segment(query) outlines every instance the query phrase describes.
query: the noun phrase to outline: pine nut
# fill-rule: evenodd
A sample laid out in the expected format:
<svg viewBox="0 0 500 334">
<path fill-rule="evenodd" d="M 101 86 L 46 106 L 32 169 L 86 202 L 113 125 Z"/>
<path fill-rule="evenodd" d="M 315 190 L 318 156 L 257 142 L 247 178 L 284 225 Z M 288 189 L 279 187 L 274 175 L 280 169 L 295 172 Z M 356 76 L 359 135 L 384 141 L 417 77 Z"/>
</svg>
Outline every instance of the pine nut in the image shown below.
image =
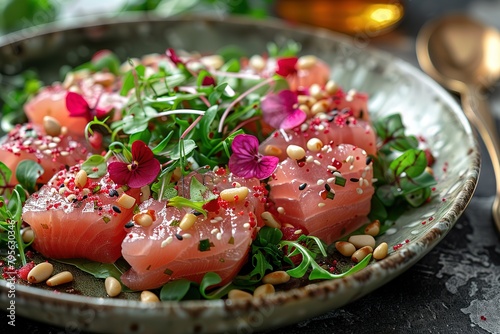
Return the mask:
<svg viewBox="0 0 500 334">
<path fill-rule="evenodd" d="M 38 283 L 42 282 L 46 280 L 52 275 L 53 269 L 53 265 L 47 262 L 43 262 L 33 267 L 28 274 L 28 281 L 31 283 Z"/>
<path fill-rule="evenodd" d="M 115 81 L 115 76 L 111 73 L 98 72 L 94 74 L 93 74 L 92 78 L 96 84 L 99 84 L 105 87 L 110 87 Z"/>
<path fill-rule="evenodd" d="M 289 145 L 286 150 L 288 156 L 292 159 L 299 160 L 305 157 L 306 152 L 305 152 L 304 148 L 301 147 L 296 145 Z"/>
<path fill-rule="evenodd" d="M 27 227 L 23 229 L 21 233 L 23 242 L 26 243 L 28 243 L 34 240 L 34 236 L 35 238 L 34 232 L 31 227 Z"/>
<path fill-rule="evenodd" d="M 266 63 L 263 57 L 259 55 L 253 55 L 249 60 L 249 66 L 253 69 L 258 72 L 262 71 L 265 68 L 266 64 Z"/>
<path fill-rule="evenodd" d="M 205 56 L 200 59 L 201 63 L 206 66 L 210 68 L 216 69 L 216 70 L 221 68 L 224 64 L 224 59 L 219 55 L 212 55 L 208 56 Z"/>
<path fill-rule="evenodd" d="M 351 257 L 351 259 L 353 262 L 358 263 L 371 253 L 373 252 L 373 248 L 369 246 L 364 246 L 356 251 Z"/>
<path fill-rule="evenodd" d="M 373 255 L 374 259 L 379 260 L 380 260 L 386 257 L 388 253 L 388 244 L 385 242 L 384 242 L 377 246 L 373 252 Z"/>
<path fill-rule="evenodd" d="M 134 206 L 136 202 L 135 198 L 125 193 L 121 194 L 116 201 L 119 206 L 126 209 L 130 209 Z"/>
<path fill-rule="evenodd" d="M 188 213 L 184 215 L 180 222 L 179 227 L 184 231 L 189 230 L 195 223 L 198 217 L 191 213 Z"/>
<path fill-rule="evenodd" d="M 304 104 L 300 104 L 297 108 L 301 110 L 308 115 L 311 115 L 311 111 L 308 105 Z M 302 123 L 305 124 L 307 123 Z"/>
<path fill-rule="evenodd" d="M 316 99 L 320 99 L 323 98 L 324 93 L 320 86 L 317 84 L 312 84 L 309 89 L 309 95 Z"/>
<path fill-rule="evenodd" d="M 312 107 L 311 108 L 311 113 L 312 115 L 316 115 L 320 113 L 324 113 L 327 111 L 325 105 L 323 101 L 319 101 L 315 103 L 314 103 Z"/>
<path fill-rule="evenodd" d="M 149 199 L 151 193 L 149 185 L 145 185 L 147 186 L 143 186 L 140 190 L 141 190 L 140 197 L 140 201 L 141 203 Z"/>
<path fill-rule="evenodd" d="M 308 140 L 307 145 L 308 150 L 312 152 L 319 152 L 322 148 L 323 147 L 323 143 L 320 139 L 316 138 L 312 138 Z"/>
<path fill-rule="evenodd" d="M 281 228 L 281 224 L 277 221 L 271 213 L 267 211 L 263 211 L 265 212 L 262 212 L 261 217 L 263 220 L 265 225 L 269 227 L 274 228 L 280 229 Z"/>
<path fill-rule="evenodd" d="M 154 214 L 154 210 L 146 210 L 138 213 L 134 215 L 132 219 L 133 219 L 134 223 L 135 223 L 144 227 L 148 227 L 152 225 L 152 224 L 156 218 Z"/>
<path fill-rule="evenodd" d="M 297 68 L 302 70 L 306 70 L 312 68 L 317 62 L 317 57 L 316 57 L 312 55 L 307 55 L 305 56 L 301 56 L 297 61 Z"/>
<path fill-rule="evenodd" d="M 266 147 L 264 149 L 264 154 L 267 155 L 275 156 L 279 156 L 282 154 L 282 150 L 278 147 L 273 145 L 266 145 Z"/>
<path fill-rule="evenodd" d="M 52 287 L 60 285 L 74 281 L 73 280 L 73 276 L 71 272 L 67 271 L 63 271 L 49 278 L 46 282 L 47 285 Z"/>
<path fill-rule="evenodd" d="M 375 247 L 375 239 L 370 235 L 366 234 L 364 235 L 353 235 L 347 240 L 351 243 L 357 248 L 355 249 L 359 249 L 365 246 Z"/>
<path fill-rule="evenodd" d="M 55 137 L 55 136 L 59 136 L 61 133 L 61 125 L 59 121 L 55 118 L 50 116 L 44 116 L 43 121 L 44 131 L 45 129 L 46 134 Z"/>
<path fill-rule="evenodd" d="M 243 200 L 248 196 L 249 190 L 247 187 L 240 187 L 236 188 L 233 188 L 225 189 L 220 192 L 220 198 L 228 202 L 235 202 Z"/>
<path fill-rule="evenodd" d="M 306 95 L 299 95 L 297 98 L 299 105 L 305 105 L 309 107 L 310 107 L 316 103 L 317 101 L 314 97 Z"/>
<path fill-rule="evenodd" d="M 276 271 L 270 273 L 266 275 L 262 278 L 262 282 L 265 284 L 270 284 L 274 285 L 281 284 L 288 282 L 290 280 L 290 276 L 287 272 L 283 271 Z"/>
<path fill-rule="evenodd" d="M 105 290 L 109 297 L 115 297 L 121 293 L 122 289 L 120 282 L 115 278 L 111 276 L 110 276 L 105 279 Z"/>
<path fill-rule="evenodd" d="M 253 296 L 255 297 L 259 297 L 269 295 L 275 293 L 275 289 L 273 285 L 271 284 L 265 284 L 258 286 L 254 291 Z"/>
<path fill-rule="evenodd" d="M 77 173 L 75 177 L 75 181 L 74 182 L 76 187 L 82 188 L 86 185 L 88 178 L 86 170 L 80 169 Z"/>
<path fill-rule="evenodd" d="M 234 290 L 230 290 L 228 294 L 228 298 L 232 300 L 241 300 L 252 299 L 253 297 L 253 295 L 245 291 L 237 289 L 232 289 Z"/>
<path fill-rule="evenodd" d="M 141 292 L 140 299 L 142 302 L 149 303 L 155 303 L 160 301 L 157 295 L 152 292 L 146 290 Z"/>
<path fill-rule="evenodd" d="M 368 235 L 370 235 L 374 237 L 378 235 L 380 231 L 380 221 L 378 220 L 376 220 L 368 224 L 364 230 L 364 233 Z"/>
<path fill-rule="evenodd" d="M 331 95 L 335 94 L 338 90 L 338 86 L 334 81 L 330 80 L 326 83 L 325 88 L 326 92 L 330 95 Z"/>
<path fill-rule="evenodd" d="M 335 243 L 335 245 L 336 249 L 343 255 L 347 257 L 349 257 L 353 255 L 356 250 L 355 246 L 352 243 L 343 241 L 339 241 Z"/>
</svg>

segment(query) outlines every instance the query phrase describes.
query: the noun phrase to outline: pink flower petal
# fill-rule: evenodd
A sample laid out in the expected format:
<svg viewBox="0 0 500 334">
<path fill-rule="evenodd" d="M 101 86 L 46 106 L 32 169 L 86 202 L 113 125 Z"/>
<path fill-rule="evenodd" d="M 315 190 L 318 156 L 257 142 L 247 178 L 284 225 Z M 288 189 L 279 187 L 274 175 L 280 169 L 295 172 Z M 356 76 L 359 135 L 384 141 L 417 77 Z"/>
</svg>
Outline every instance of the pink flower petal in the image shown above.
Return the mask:
<svg viewBox="0 0 500 334">
<path fill-rule="evenodd" d="M 288 115 L 286 119 L 281 123 L 280 128 L 285 129 L 291 129 L 296 127 L 300 125 L 306 120 L 307 116 L 304 111 L 303 111 L 299 109 L 295 109 L 289 114 Z"/>
<path fill-rule="evenodd" d="M 138 161 L 136 162 L 140 165 L 139 166 L 143 163 L 147 162 L 150 160 L 154 159 L 154 155 L 152 151 L 143 141 L 137 140 L 133 142 L 131 150 L 132 156 L 134 161 Z"/>
<path fill-rule="evenodd" d="M 80 94 L 73 92 L 68 92 L 66 96 L 66 107 L 69 112 L 71 117 L 83 117 L 88 118 L 90 109 L 88 104 L 86 100 Z"/>
<path fill-rule="evenodd" d="M 290 57 L 286 58 L 283 58 L 277 59 L 277 65 L 276 74 L 277 74 L 284 77 L 294 74 L 297 72 L 296 67 L 295 67 L 298 60 L 298 58 L 296 57 Z"/>
<path fill-rule="evenodd" d="M 155 180 L 159 173 L 161 168 L 160 164 L 158 160 L 154 158 L 153 159 L 140 163 L 137 169 L 131 173 L 131 176 L 127 185 L 132 188 L 140 188 L 148 184 L 149 184 Z"/>
<path fill-rule="evenodd" d="M 236 136 L 233 140 L 231 147 L 234 155 L 239 155 L 240 159 L 245 157 L 253 160 L 255 156 L 258 152 L 258 148 L 259 144 L 258 139 L 251 135 L 241 134 Z"/>
<path fill-rule="evenodd" d="M 264 121 L 274 128 L 278 129 L 285 118 L 286 118 L 287 114 L 281 98 L 277 95 L 273 94 L 268 94 L 270 95 L 265 96 L 261 103 L 261 107 L 263 112 L 263 117 Z"/>
<path fill-rule="evenodd" d="M 111 179 L 114 182 L 119 185 L 127 185 L 129 181 L 131 176 L 131 172 L 128 168 L 128 164 L 123 162 L 113 162 L 108 165 L 108 172 Z"/>
<path fill-rule="evenodd" d="M 265 179 L 272 175 L 272 174 L 275 170 L 279 162 L 279 158 L 274 156 L 262 156 L 257 166 L 257 167 L 254 172 L 254 176 L 258 179 Z"/>
<path fill-rule="evenodd" d="M 233 154 L 230 158 L 228 164 L 229 169 L 234 175 L 245 178 L 251 178 L 255 176 L 254 174 L 255 161 L 252 159 L 242 159 L 239 155 Z"/>
</svg>

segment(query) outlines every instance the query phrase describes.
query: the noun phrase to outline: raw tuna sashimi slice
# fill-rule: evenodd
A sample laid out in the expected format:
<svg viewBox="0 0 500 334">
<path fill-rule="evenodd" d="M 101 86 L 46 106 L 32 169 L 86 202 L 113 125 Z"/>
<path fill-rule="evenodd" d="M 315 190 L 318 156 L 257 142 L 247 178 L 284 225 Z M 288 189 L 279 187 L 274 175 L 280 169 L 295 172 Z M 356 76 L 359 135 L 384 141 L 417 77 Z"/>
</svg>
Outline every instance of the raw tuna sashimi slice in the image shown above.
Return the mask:
<svg viewBox="0 0 500 334">
<path fill-rule="evenodd" d="M 316 116 L 307 120 L 302 126 L 294 129 L 283 131 L 276 131 L 260 144 L 260 150 L 261 154 L 278 156 L 282 161 L 287 158 L 286 149 L 290 144 L 306 147 L 309 140 L 313 138 L 317 138 L 323 143 L 332 145 L 346 144 L 350 144 L 364 149 L 368 155 L 376 155 L 376 135 L 371 125 L 366 121 L 354 117 L 349 113 L 342 113 L 335 111 L 320 116 Z"/>
<path fill-rule="evenodd" d="M 363 150 L 348 144 L 342 144 L 338 146 L 326 145 L 320 153 L 312 153 L 307 151 L 306 158 L 302 161 L 298 161 L 288 158 L 280 163 L 273 178 L 269 183 L 270 189 L 269 199 L 273 202 L 280 213 L 277 218 L 284 223 L 289 223 L 298 227 L 305 227 L 310 234 L 319 237 L 327 243 L 333 242 L 344 234 L 353 231 L 366 221 L 366 217 L 370 210 L 370 203 L 374 190 L 372 183 L 372 164 Z M 343 183 L 345 180 L 345 186 L 338 185 Z"/>
<path fill-rule="evenodd" d="M 0 153 L 2 162 L 8 166 L 13 173 L 10 183 L 17 183 L 15 175 L 15 170 L 18 164 L 23 160 L 32 160 L 40 164 L 43 168 L 44 172 L 36 182 L 43 183 L 48 182 L 53 175 L 59 171 L 79 163 L 86 159 L 89 153 L 88 147 L 79 140 L 75 140 L 70 136 L 66 135 L 52 136 L 45 135 L 40 127 L 30 124 L 23 125 L 17 125 L 7 136 L 5 140 L 0 146 Z"/>
<path fill-rule="evenodd" d="M 261 213 L 264 209 L 266 191 L 257 179 L 246 180 L 241 178 L 229 176 L 214 176 L 214 184 L 207 184 L 208 188 L 216 194 L 224 190 L 240 186 L 249 190 L 247 196 L 239 198 L 234 202 L 217 198 L 218 208 L 209 212 L 206 218 L 202 215 L 197 216 L 193 226 L 184 230 L 178 225 L 186 214 L 191 214 L 192 210 L 185 208 L 178 209 L 167 205 L 167 201 L 148 200 L 140 205 L 140 210 L 152 210 L 155 218 L 153 224 L 148 227 L 137 225 L 131 228 L 122 245 L 122 255 L 133 268 L 122 276 L 122 282 L 131 289 L 137 290 L 157 288 L 171 280 L 183 278 L 200 282 L 206 272 L 214 272 L 220 275 L 224 284 L 230 281 L 238 272 L 246 261 L 250 245 Z"/>
<path fill-rule="evenodd" d="M 130 207 L 123 207 L 123 202 L 118 200 L 123 193 L 131 196 L 137 204 L 140 196 L 140 189 L 130 189 L 124 192 L 122 188 L 115 185 L 107 175 L 100 179 L 87 179 L 85 185 L 80 186 L 81 179 L 74 179 L 80 169 L 78 165 L 69 169 L 58 172 L 53 178 L 36 193 L 29 197 L 23 209 L 23 220 L 30 225 L 35 234 L 33 247 L 46 257 L 55 259 L 74 258 L 83 258 L 99 262 L 108 263 L 115 262 L 121 255 L 121 244 L 126 234 L 124 225 L 129 222 L 133 215 L 134 206 Z"/>
<path fill-rule="evenodd" d="M 24 109 L 27 116 L 30 122 L 42 126 L 44 123 L 44 117 L 49 116 L 58 121 L 60 125 L 65 127 L 68 133 L 74 137 L 83 137 L 86 126 L 89 120 L 87 117 L 73 117 L 68 110 L 66 104 L 66 96 L 69 91 L 75 91 L 83 96 L 90 108 L 98 108 L 108 113 L 114 110 L 120 110 L 125 104 L 127 98 L 119 95 L 119 93 L 111 91 L 96 83 L 92 76 L 75 82 L 71 88 L 67 89 L 59 84 L 42 88 L 38 94 L 25 104 Z M 94 118 L 90 114 L 89 118 Z"/>
</svg>

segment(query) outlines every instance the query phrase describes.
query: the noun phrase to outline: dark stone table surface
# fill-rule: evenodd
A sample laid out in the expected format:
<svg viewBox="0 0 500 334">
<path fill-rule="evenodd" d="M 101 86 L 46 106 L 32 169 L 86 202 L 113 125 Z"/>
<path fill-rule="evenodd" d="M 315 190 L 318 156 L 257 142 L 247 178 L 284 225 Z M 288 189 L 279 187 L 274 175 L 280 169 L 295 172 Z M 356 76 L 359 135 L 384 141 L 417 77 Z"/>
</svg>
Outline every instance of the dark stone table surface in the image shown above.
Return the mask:
<svg viewBox="0 0 500 334">
<path fill-rule="evenodd" d="M 500 237 L 494 227 L 490 213 L 494 192 L 494 178 L 490 161 L 485 155 L 478 188 L 468 208 L 447 236 L 429 253 L 420 261 L 399 277 L 355 302 L 317 317 L 281 329 L 265 332 L 278 334 L 313 333 L 317 334 L 338 333 L 461 333 L 500 334 Z M 500 28 L 500 1 L 448 1 L 421 0 L 417 1 L 406 1 L 406 16 L 403 23 L 394 31 L 382 36 L 377 36 L 370 41 L 371 46 L 385 49 L 418 66 L 414 46 L 415 36 L 422 24 L 427 20 L 458 9 Z M 17 333 L 67 333 L 67 329 L 36 322 L 17 316 L 15 329 Z M 500 92 L 497 88 L 491 95 L 491 110 L 500 119 Z M 13 331 L 5 319 L 0 322 L 0 332 L 4 333 Z"/>
</svg>

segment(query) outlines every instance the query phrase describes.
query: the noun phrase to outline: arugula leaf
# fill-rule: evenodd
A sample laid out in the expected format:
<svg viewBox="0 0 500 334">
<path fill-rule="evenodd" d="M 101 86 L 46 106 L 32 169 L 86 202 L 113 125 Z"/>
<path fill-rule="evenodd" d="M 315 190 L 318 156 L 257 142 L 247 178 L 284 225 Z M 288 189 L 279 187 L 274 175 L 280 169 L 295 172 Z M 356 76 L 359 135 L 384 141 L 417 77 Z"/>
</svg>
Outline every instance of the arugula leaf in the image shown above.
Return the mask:
<svg viewBox="0 0 500 334">
<path fill-rule="evenodd" d="M 127 270 L 128 270 L 129 266 L 123 259 L 119 260 L 114 263 L 102 263 L 85 259 L 60 259 L 56 261 L 66 264 L 72 265 L 83 271 L 88 273 L 94 276 L 94 277 L 104 279 L 110 276 L 115 277 L 119 282 L 122 274 Z M 129 292 L 133 291 L 122 284 L 122 291 Z"/>
<path fill-rule="evenodd" d="M 205 209 L 203 209 L 204 204 L 206 204 L 206 201 L 193 201 L 189 199 L 185 198 L 181 196 L 176 196 L 170 199 L 169 198 L 167 205 L 175 207 L 180 208 L 188 207 L 201 213 L 206 217 L 207 213 Z"/>
<path fill-rule="evenodd" d="M 192 287 L 196 288 L 196 283 L 190 281 L 186 279 L 177 279 L 167 282 L 169 283 L 164 284 L 160 291 L 160 299 L 163 301 L 179 301 L 183 299 L 187 295 L 189 291 Z"/>
</svg>

